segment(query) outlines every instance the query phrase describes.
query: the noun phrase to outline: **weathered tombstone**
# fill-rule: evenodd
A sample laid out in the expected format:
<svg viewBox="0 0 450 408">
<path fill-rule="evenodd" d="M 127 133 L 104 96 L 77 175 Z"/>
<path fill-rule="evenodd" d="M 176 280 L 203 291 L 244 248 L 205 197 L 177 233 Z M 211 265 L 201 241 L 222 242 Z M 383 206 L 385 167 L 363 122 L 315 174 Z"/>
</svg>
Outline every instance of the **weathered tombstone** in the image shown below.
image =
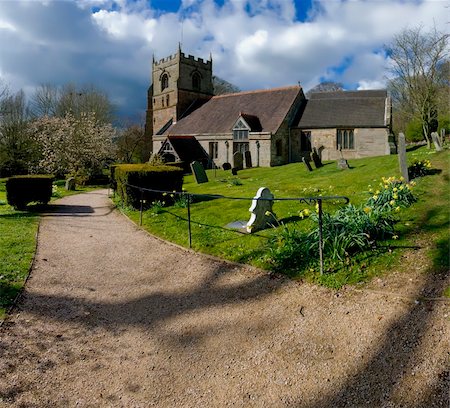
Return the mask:
<svg viewBox="0 0 450 408">
<path fill-rule="evenodd" d="M 342 158 L 341 158 L 337 160 L 337 165 L 338 169 L 349 169 L 348 161 L 346 159 Z"/>
<path fill-rule="evenodd" d="M 312 170 L 313 172 L 313 170 L 308 160 L 304 157 L 302 157 L 302 162 L 306 165 L 304 166 L 308 169 L 307 170 L 311 172 Z"/>
<path fill-rule="evenodd" d="M 250 168 L 252 167 L 252 163 L 251 152 L 249 151 L 245 151 L 245 164 L 246 168 Z"/>
<path fill-rule="evenodd" d="M 71 191 L 75 190 L 76 186 L 75 178 L 74 177 L 70 177 L 66 180 L 65 185 L 65 189 L 69 191 Z"/>
<path fill-rule="evenodd" d="M 338 146 L 340 154 L 340 159 L 338 159 L 337 164 L 338 169 L 342 169 L 341 170 L 345 169 L 349 169 L 349 166 L 347 161 L 344 157 L 342 151 L 342 146 L 339 144 Z"/>
<path fill-rule="evenodd" d="M 317 169 L 323 166 L 319 155 L 316 148 L 314 146 L 311 156 L 313 161 L 316 168 Z"/>
<path fill-rule="evenodd" d="M 246 226 L 247 232 L 252 233 L 265 228 L 268 226 L 277 222 L 276 217 L 272 210 L 274 197 L 268 188 L 262 187 L 259 188 L 255 197 L 253 198 L 251 206 L 249 210 L 251 213 L 251 217 Z"/>
<path fill-rule="evenodd" d="M 431 134 L 432 140 L 434 144 L 436 151 L 441 151 L 443 150 L 441 144 L 439 136 L 437 132 L 432 132 Z"/>
<path fill-rule="evenodd" d="M 234 168 L 231 169 L 232 173 L 232 175 L 236 176 L 238 173 L 238 169 L 234 167 Z"/>
<path fill-rule="evenodd" d="M 233 155 L 233 167 L 237 169 L 238 170 L 242 170 L 243 168 L 243 156 L 241 152 L 235 152 Z"/>
<path fill-rule="evenodd" d="M 226 171 L 231 169 L 232 168 L 230 163 L 226 162 L 225 162 L 222 167 L 224 171 L 225 170 Z"/>
<path fill-rule="evenodd" d="M 204 169 L 201 163 L 197 161 L 193 161 L 190 165 L 192 172 L 197 183 L 199 184 L 208 182 L 208 178 Z"/>
<path fill-rule="evenodd" d="M 406 153 L 406 143 L 405 136 L 403 133 L 399 133 L 398 142 L 398 156 L 399 162 L 400 172 L 404 179 L 406 183 L 409 183 L 409 178 L 407 162 Z"/>
</svg>

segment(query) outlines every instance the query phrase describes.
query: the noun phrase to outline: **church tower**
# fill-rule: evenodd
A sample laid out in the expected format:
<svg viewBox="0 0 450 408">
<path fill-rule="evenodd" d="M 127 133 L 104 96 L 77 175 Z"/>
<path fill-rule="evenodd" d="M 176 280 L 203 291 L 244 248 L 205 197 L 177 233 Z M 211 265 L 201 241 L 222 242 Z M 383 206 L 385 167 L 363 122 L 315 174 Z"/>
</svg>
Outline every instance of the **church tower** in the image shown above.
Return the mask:
<svg viewBox="0 0 450 408">
<path fill-rule="evenodd" d="M 207 62 L 200 58 L 196 59 L 192 55 L 186 56 L 181 50 L 180 46 L 177 53 L 161 60 L 152 62 L 152 85 L 149 90 L 148 99 L 147 121 L 146 128 L 148 134 L 150 129 L 149 119 L 151 122 L 152 134 L 159 134 L 165 131 L 168 127 L 200 106 L 213 96 L 212 67 L 212 57 Z"/>
</svg>

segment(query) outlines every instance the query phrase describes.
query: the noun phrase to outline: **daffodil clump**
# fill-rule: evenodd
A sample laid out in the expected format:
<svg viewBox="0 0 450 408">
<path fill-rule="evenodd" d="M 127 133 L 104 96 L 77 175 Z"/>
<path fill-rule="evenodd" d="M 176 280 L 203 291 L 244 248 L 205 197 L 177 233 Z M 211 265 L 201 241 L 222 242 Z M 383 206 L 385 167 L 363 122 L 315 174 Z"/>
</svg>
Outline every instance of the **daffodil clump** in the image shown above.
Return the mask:
<svg viewBox="0 0 450 408">
<path fill-rule="evenodd" d="M 369 185 L 369 192 L 371 195 L 367 201 L 363 211 L 368 212 L 375 208 L 383 208 L 389 210 L 393 210 L 397 212 L 402 208 L 409 206 L 416 201 L 416 199 L 412 191 L 416 183 L 413 181 L 409 183 L 405 183 L 404 179 L 401 176 L 399 179 L 392 177 L 387 178 L 383 177 L 382 181 L 376 189 Z"/>
<path fill-rule="evenodd" d="M 426 176 L 430 171 L 432 169 L 432 165 L 430 161 L 426 159 L 422 160 L 417 160 L 413 162 L 411 166 L 408 167 L 408 173 L 410 177 L 410 178 L 414 178 Z"/>
</svg>

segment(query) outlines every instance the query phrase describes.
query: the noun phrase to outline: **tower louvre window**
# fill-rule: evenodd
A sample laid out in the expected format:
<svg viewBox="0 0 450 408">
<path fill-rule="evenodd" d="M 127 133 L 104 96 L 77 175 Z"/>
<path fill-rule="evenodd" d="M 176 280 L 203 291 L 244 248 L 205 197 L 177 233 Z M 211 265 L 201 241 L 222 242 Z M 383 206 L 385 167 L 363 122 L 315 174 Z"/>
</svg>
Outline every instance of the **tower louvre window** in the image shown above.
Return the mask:
<svg viewBox="0 0 450 408">
<path fill-rule="evenodd" d="M 161 80 L 161 91 L 166 90 L 164 89 L 168 88 L 169 82 L 169 78 L 167 73 L 166 73 L 162 75 Z"/>
<path fill-rule="evenodd" d="M 200 90 L 201 86 L 201 78 L 199 73 L 195 72 L 192 77 L 192 88 L 195 90 Z"/>
</svg>

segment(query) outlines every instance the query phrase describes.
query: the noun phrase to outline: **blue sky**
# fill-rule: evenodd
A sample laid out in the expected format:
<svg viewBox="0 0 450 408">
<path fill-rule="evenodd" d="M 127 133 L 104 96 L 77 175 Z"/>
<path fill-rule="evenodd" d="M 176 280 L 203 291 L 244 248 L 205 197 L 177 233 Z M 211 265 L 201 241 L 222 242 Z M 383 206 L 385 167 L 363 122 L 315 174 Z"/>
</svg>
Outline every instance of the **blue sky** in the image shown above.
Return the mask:
<svg viewBox="0 0 450 408">
<path fill-rule="evenodd" d="M 300 83 L 306 91 L 321 81 L 340 81 L 349 89 L 369 89 L 385 87 L 389 58 L 383 53 L 383 45 L 389 43 L 403 28 L 421 25 L 425 32 L 434 26 L 441 31 L 448 29 L 449 11 L 447 0 L 204 0 L 0 0 L 0 82 L 9 85 L 12 92 L 22 89 L 30 96 L 40 84 L 50 83 L 60 85 L 70 82 L 78 84 L 94 84 L 109 94 L 120 114 L 138 120 L 143 117 L 146 101 L 146 90 L 150 82 L 151 55 L 162 58 L 175 52 L 180 41 L 184 52 L 207 59 L 212 52 L 214 73 L 245 90 L 285 86 Z"/>
</svg>

